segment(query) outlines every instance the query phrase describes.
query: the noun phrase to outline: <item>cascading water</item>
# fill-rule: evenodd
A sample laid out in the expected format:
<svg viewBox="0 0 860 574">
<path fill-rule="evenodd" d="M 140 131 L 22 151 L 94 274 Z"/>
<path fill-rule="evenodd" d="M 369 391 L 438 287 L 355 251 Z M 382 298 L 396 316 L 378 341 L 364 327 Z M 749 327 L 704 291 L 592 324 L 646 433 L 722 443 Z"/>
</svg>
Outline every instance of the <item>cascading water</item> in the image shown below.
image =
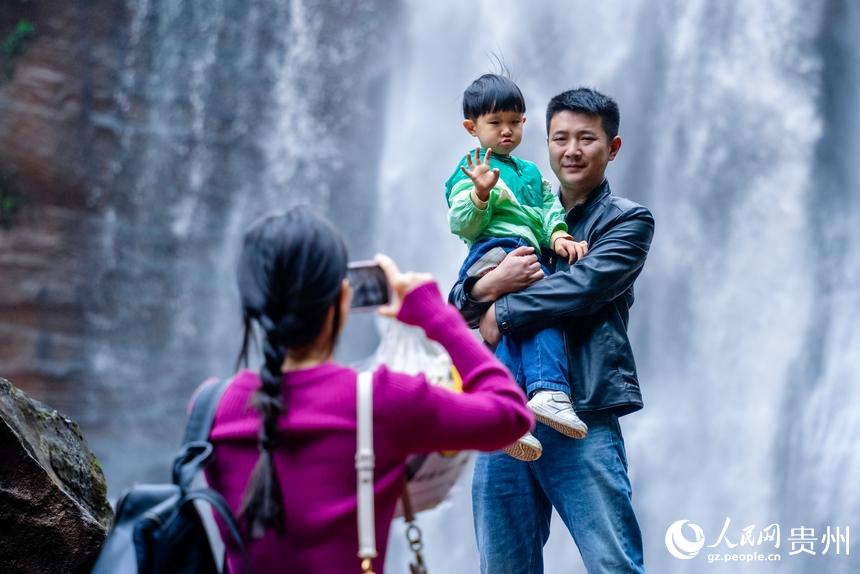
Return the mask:
<svg viewBox="0 0 860 574">
<path fill-rule="evenodd" d="M 352 255 L 364 258 L 372 253 L 368 228 L 374 224 L 378 146 L 369 144 L 380 139 L 388 63 L 386 32 L 398 18 L 398 5 L 390 0 L 361 0 L 347 7 L 332 1 L 131 0 L 114 2 L 109 11 L 78 2 L 57 2 L 48 13 L 30 3 L 14 15 L 34 22 L 37 35 L 17 63 L 14 76 L 1 88 L 0 159 L 16 158 L 22 186 L 34 196 L 0 238 L 15 254 L 0 261 L 8 281 L 0 325 L 12 351 L 3 353 L 3 375 L 78 420 L 102 463 L 114 498 L 132 481 L 164 481 L 181 435 L 185 406 L 193 388 L 206 376 L 231 374 L 238 351 L 240 319 L 234 265 L 245 227 L 262 214 L 305 202 L 325 212 L 349 236 Z M 369 353 L 375 341 L 368 336 L 350 342 L 352 355 Z M 57 185 L 44 185 L 44 171 L 57 171 Z M 38 157 L 48 157 L 48 170 L 34 162 Z M 57 101 L 72 112 L 56 113 Z M 44 103 L 32 95 L 50 94 Z"/>
<path fill-rule="evenodd" d="M 592 85 L 617 97 L 622 112 L 622 151 L 607 172 L 615 193 L 649 206 L 658 222 L 651 254 L 637 286 L 630 328 L 647 408 L 623 420 L 636 506 L 645 537 L 647 567 L 652 572 L 703 572 L 708 553 L 774 553 L 773 544 L 703 547 L 694 561 L 670 556 L 664 540 L 669 525 L 683 518 L 703 528 L 706 545 L 715 544 L 728 517 L 727 541 L 739 545 L 744 529 L 752 525 L 754 538 L 774 522 L 781 525 L 779 572 L 855 572 L 859 562 L 821 543 L 827 528 L 853 526 L 860 502 L 852 487 L 860 475 L 856 379 L 860 370 L 860 341 L 854 328 L 860 303 L 856 233 L 858 172 L 850 157 L 858 148 L 857 80 L 860 69 L 860 9 L 846 2 L 640 2 L 471 3 L 449 12 L 427 3 L 408 2 L 404 65 L 395 70 L 381 180 L 383 221 L 396 221 L 379 232 L 398 259 L 431 270 L 449 286 L 466 251 L 447 230 L 442 184 L 473 141 L 460 126 L 459 96 L 470 80 L 493 68 L 493 54 L 505 57 L 530 106 L 519 156 L 536 161 L 548 178 L 543 112 L 550 95 L 581 85 Z M 432 567 L 445 572 L 475 572 L 477 551 L 459 541 L 472 537 L 466 480 L 451 508 L 423 518 Z M 548 573 L 585 572 L 569 535 L 558 520 L 545 553 Z M 791 529 L 814 527 L 817 554 L 792 555 Z M 764 572 L 767 566 L 734 562 L 731 572 Z M 419 226 L 422 232 L 413 242 L 393 241 Z M 410 203 L 399 200 L 409 186 L 417 188 Z M 393 549 L 390 561 L 406 560 Z"/>
<path fill-rule="evenodd" d="M 550 180 L 542 109 L 553 94 L 585 83 L 615 96 L 621 106 L 623 148 L 608 173 L 614 191 L 650 207 L 658 224 L 650 258 L 637 284 L 630 330 L 647 408 L 622 420 L 649 572 L 703 572 L 708 553 L 747 553 L 749 546 L 705 548 L 691 561 L 670 556 L 663 539 L 670 524 L 685 519 L 700 526 L 711 546 L 730 517 L 726 538 L 738 545 L 743 528 L 781 524 L 781 563 L 722 565 L 728 572 L 856 572 L 859 565 L 851 555 L 822 554 L 825 528 L 859 527 L 860 499 L 852 487 L 859 477 L 856 373 L 860 372 L 858 215 L 860 127 L 860 7 L 846 0 L 804 1 L 619 0 L 530 3 L 480 0 L 451 7 L 412 0 L 313 1 L 127 0 L 100 11 L 83 2 L 54 2 L 50 19 L 28 4 L 41 35 L 19 62 L 11 82 L 0 85 L 0 161 L 15 160 L 26 188 L 47 180 L 52 194 L 37 195 L 17 228 L 0 230 L 0 244 L 14 251 L 1 259 L 0 336 L 13 343 L 0 375 L 29 382 L 29 391 L 77 419 L 106 470 L 113 497 L 134 480 L 165 480 L 190 391 L 204 375 L 230 373 L 239 338 L 233 263 L 246 225 L 260 214 L 302 202 L 318 206 L 345 231 L 354 258 L 384 249 L 406 268 L 433 271 L 446 291 L 466 251 L 447 228 L 442 184 L 473 141 L 460 126 L 459 99 L 468 82 L 493 67 L 493 53 L 507 61 L 530 106 L 519 156 L 535 161 Z M 466 479 L 450 505 L 419 517 L 433 571 L 468 574 L 477 570 Z M 571 538 L 558 521 L 546 550 L 547 573 L 584 572 Z M 340 357 L 352 360 L 374 348 L 373 319 L 353 316 Z M 792 555 L 791 528 L 815 528 L 817 555 Z M 45 134 L 40 121 L 68 126 L 48 151 L 27 148 Z M 401 569 L 407 554 L 401 531 L 394 528 L 388 568 Z M 52 158 L 53 180 L 27 163 L 41 156 Z M 52 255 L 44 265 L 32 264 L 48 250 Z M 19 146 L 10 133 L 27 134 Z"/>
<path fill-rule="evenodd" d="M 161 477 L 181 424 L 183 404 L 202 374 L 229 374 L 238 345 L 234 262 L 246 224 L 262 214 L 306 202 L 329 214 L 351 239 L 351 252 L 366 255 L 370 237 L 359 231 L 374 220 L 376 152 L 360 140 L 376 140 L 387 68 L 379 37 L 397 13 L 387 2 L 357 2 L 348 10 L 330 2 L 256 2 L 242 5 L 224 0 L 216 2 L 128 2 L 129 27 L 120 30 L 115 48 L 123 69 L 110 112 L 93 114 L 95 128 L 116 129 L 122 146 L 110 156 L 117 168 L 106 172 L 101 188 L 118 191 L 122 199 L 107 204 L 104 230 L 97 234 L 105 248 L 92 251 L 93 279 L 103 286 L 116 273 L 123 279 L 95 294 L 108 300 L 85 304 L 103 316 L 109 341 L 97 336 L 90 360 L 99 389 L 91 409 L 100 422 L 132 430 L 123 435 L 138 438 L 152 470 L 145 474 L 122 455 L 115 466 L 110 463 L 117 450 L 110 437 L 103 462 L 114 483 Z M 121 404 L 122 415 L 107 418 L 99 411 L 113 400 Z M 142 101 L 140 117 L 135 114 L 135 100 Z M 123 265 L 126 250 L 134 259 Z M 104 434 L 113 438 L 117 432 L 109 428 Z"/>
</svg>

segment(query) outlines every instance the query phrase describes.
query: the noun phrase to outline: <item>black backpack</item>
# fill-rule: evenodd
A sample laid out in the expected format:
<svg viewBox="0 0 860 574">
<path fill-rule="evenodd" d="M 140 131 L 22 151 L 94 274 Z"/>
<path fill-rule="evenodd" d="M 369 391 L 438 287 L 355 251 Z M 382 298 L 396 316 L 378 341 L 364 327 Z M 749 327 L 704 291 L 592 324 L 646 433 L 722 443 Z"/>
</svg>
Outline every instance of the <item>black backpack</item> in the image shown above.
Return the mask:
<svg viewBox="0 0 860 574">
<path fill-rule="evenodd" d="M 173 461 L 173 484 L 137 484 L 124 491 L 117 503 L 113 525 L 91 574 L 219 574 L 202 518 L 192 501 L 199 500 L 209 503 L 225 522 L 243 557 L 247 574 L 252 573 L 246 550 L 234 517 L 225 499 L 217 492 L 208 488 L 192 488 L 191 483 L 195 476 L 210 462 L 213 448 L 207 440 L 219 401 L 230 380 L 206 385 L 200 392 L 194 404 L 187 424 L 182 446 Z"/>
</svg>

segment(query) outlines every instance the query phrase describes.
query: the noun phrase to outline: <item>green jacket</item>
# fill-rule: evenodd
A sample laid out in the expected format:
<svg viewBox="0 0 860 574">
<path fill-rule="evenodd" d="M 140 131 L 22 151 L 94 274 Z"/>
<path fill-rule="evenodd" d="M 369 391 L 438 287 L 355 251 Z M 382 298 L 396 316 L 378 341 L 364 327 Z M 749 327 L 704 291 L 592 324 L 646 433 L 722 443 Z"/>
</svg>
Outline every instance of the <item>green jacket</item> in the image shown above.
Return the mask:
<svg viewBox="0 0 860 574">
<path fill-rule="evenodd" d="M 495 187 L 491 190 L 487 205 L 482 209 L 476 206 L 470 195 L 475 186 L 459 167 L 468 167 L 465 156 L 446 183 L 446 197 L 449 208 L 448 218 L 451 231 L 462 238 L 470 248 L 478 241 L 488 237 L 519 237 L 525 240 L 538 251 L 542 248 L 551 248 L 551 236 L 558 231 L 566 232 L 565 212 L 548 181 L 544 180 L 535 164 L 512 156 L 493 155 L 490 159 L 490 168 L 499 168 L 500 176 Z M 486 150 L 481 150 L 481 162 Z"/>
</svg>

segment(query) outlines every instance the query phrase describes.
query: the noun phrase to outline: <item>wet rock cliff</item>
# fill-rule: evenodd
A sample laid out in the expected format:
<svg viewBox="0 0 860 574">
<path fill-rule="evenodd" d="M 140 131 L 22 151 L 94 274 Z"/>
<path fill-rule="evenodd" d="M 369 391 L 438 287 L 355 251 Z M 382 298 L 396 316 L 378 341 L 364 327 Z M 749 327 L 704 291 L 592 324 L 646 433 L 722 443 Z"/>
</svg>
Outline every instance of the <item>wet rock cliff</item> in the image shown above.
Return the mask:
<svg viewBox="0 0 860 574">
<path fill-rule="evenodd" d="M 78 421 L 104 464 L 113 496 L 135 480 L 166 480 L 170 459 L 180 441 L 186 401 L 201 379 L 231 373 L 238 349 L 239 315 L 233 264 L 244 228 L 260 214 L 302 203 L 315 205 L 345 231 L 353 257 L 371 256 L 378 163 L 392 30 L 399 16 L 395 0 L 334 1 L 140 0 L 10 0 L 0 4 L 0 318 L 0 373 L 34 396 L 46 400 Z"/>
<path fill-rule="evenodd" d="M 0 571 L 13 573 L 89 573 L 110 526 L 113 513 L 106 497 L 107 487 L 99 462 L 92 453 L 75 422 L 44 404 L 30 398 L 0 377 L 0 524 Z"/>
</svg>

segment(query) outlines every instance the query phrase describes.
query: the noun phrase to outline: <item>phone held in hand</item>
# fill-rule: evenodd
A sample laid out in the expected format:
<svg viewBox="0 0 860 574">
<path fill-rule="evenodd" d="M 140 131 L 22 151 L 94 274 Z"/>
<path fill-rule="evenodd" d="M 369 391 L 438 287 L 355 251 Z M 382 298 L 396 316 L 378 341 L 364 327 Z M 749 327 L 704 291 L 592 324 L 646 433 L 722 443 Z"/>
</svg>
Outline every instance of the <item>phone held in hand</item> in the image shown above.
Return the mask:
<svg viewBox="0 0 860 574">
<path fill-rule="evenodd" d="M 376 261 L 356 261 L 348 263 L 347 277 L 353 289 L 353 297 L 351 307 L 351 312 L 359 312 L 372 310 L 388 303 L 390 298 L 390 288 L 384 273 Z"/>
</svg>

